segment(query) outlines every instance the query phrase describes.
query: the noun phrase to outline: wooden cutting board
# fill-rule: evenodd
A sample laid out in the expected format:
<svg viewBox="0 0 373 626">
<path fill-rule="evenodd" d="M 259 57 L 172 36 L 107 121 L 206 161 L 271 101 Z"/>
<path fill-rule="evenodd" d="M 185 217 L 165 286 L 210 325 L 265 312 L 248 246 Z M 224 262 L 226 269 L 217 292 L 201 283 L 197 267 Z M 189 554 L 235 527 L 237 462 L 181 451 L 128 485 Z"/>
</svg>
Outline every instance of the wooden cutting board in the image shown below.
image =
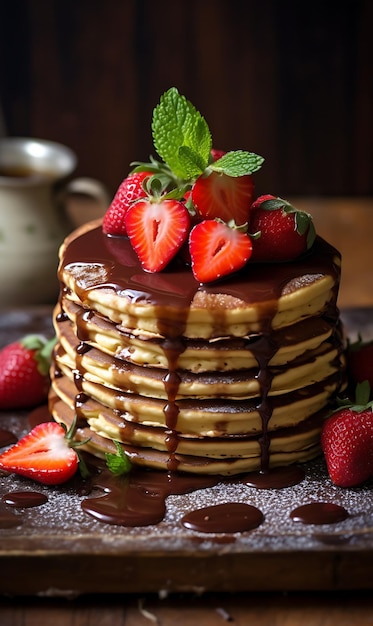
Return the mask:
<svg viewBox="0 0 373 626">
<path fill-rule="evenodd" d="M 339 589 L 373 589 L 373 482 L 355 489 L 340 489 L 333 486 L 326 475 L 323 459 L 306 465 L 306 479 L 296 486 L 283 489 L 257 490 L 235 482 L 222 482 L 210 488 L 179 496 L 168 496 L 165 519 L 157 525 L 129 528 L 99 522 L 85 513 L 80 504 L 85 497 L 70 487 L 45 487 L 14 476 L 0 476 L 0 497 L 15 491 L 37 491 L 46 495 L 46 503 L 36 507 L 11 509 L 17 517 L 17 525 L 0 527 L 0 594 L 73 595 L 83 593 L 157 592 L 162 594 L 170 592 L 239 591 Z M 207 534 L 186 529 L 180 522 L 183 515 L 197 508 L 223 502 L 239 502 L 251 504 L 262 511 L 265 521 L 255 530 L 231 534 Z M 22 310 L 0 310 L 0 347 L 31 331 L 52 335 L 51 311 L 48 307 Z M 296 507 L 315 501 L 339 504 L 349 512 L 347 519 L 339 523 L 321 525 L 296 523 L 289 516 Z M 348 335 L 352 338 L 359 332 L 366 338 L 373 336 L 373 309 L 346 309 L 342 313 Z M 28 427 L 27 413 L 1 412 L 0 427 L 20 436 Z M 2 510 L 8 512 L 10 507 L 1 503 Z"/>
</svg>

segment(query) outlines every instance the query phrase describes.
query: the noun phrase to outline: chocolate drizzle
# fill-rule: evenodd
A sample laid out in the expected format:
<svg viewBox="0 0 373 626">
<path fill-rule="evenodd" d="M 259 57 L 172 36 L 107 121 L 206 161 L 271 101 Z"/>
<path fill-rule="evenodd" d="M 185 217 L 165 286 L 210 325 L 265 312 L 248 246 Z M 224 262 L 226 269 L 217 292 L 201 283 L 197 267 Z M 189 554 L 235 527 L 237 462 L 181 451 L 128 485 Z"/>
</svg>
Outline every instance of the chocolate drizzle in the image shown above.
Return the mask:
<svg viewBox="0 0 373 626">
<path fill-rule="evenodd" d="M 82 501 L 82 507 L 84 511 L 101 522 L 132 527 L 137 526 L 146 526 L 160 523 L 164 518 L 166 511 L 165 500 L 171 494 L 185 494 L 203 488 L 210 487 L 219 482 L 219 478 L 215 477 L 190 476 L 179 473 L 174 473 L 133 470 L 129 475 L 116 477 L 104 470 L 94 481 L 95 486 L 105 491 L 105 495 L 87 498 Z"/>
<path fill-rule="evenodd" d="M 80 361 L 89 349 L 88 325 L 95 314 L 90 305 L 90 293 L 93 289 L 116 294 L 130 305 L 126 309 L 126 332 L 136 331 L 139 327 L 137 316 L 150 305 L 155 316 L 162 349 L 167 362 L 167 369 L 161 376 L 166 400 L 163 404 L 165 443 L 169 454 L 168 471 L 177 471 L 180 435 L 177 424 L 181 407 L 188 403 L 188 398 L 180 398 L 179 389 L 183 380 L 194 376 L 180 369 L 178 360 L 185 349 L 185 333 L 190 311 L 199 300 L 207 298 L 216 304 L 208 308 L 209 321 L 212 325 L 212 337 L 224 337 L 227 311 L 218 304 L 221 296 L 254 307 L 257 313 L 258 337 L 242 338 L 231 337 L 233 341 L 240 340 L 255 358 L 258 365 L 259 400 L 255 407 L 260 416 L 262 433 L 260 439 L 260 467 L 262 474 L 270 468 L 270 432 L 269 425 L 273 412 L 274 402 L 270 393 L 275 369 L 269 367 L 269 363 L 282 344 L 280 335 L 276 342 L 272 323 L 277 311 L 280 297 L 331 273 L 336 297 L 339 280 L 338 252 L 318 237 L 311 251 L 293 263 L 263 264 L 248 264 L 243 270 L 215 283 L 202 285 L 195 281 L 190 268 L 178 257 L 161 273 L 151 274 L 143 271 L 141 265 L 128 240 L 124 237 L 111 237 L 104 234 L 100 224 L 78 237 L 71 237 L 64 249 L 59 272 L 61 283 L 65 273 L 72 277 L 75 292 L 83 305 L 82 312 L 77 315 L 76 324 L 78 341 L 74 378 L 77 391 L 75 406 L 77 413 L 82 399 L 84 372 Z M 127 395 L 139 393 L 131 374 L 137 368 L 119 355 L 115 360 L 115 367 L 111 369 L 114 383 Z M 211 399 L 202 398 L 200 403 L 212 408 L 226 400 L 219 396 Z M 239 400 L 235 398 L 226 405 L 244 404 L 249 412 L 253 409 L 252 400 Z M 335 302 L 329 304 L 325 316 L 329 319 L 336 317 Z M 240 378 L 240 372 L 228 372 L 226 380 Z M 213 380 L 214 372 L 206 372 L 203 381 Z M 124 417 L 123 432 L 130 428 Z M 62 287 L 60 302 L 62 307 L 62 296 L 68 292 Z M 56 323 L 60 323 L 66 318 L 61 314 Z M 149 376 L 159 376 L 154 368 Z M 119 324 L 117 332 L 123 332 Z M 90 400 L 83 395 L 84 402 Z"/>
</svg>

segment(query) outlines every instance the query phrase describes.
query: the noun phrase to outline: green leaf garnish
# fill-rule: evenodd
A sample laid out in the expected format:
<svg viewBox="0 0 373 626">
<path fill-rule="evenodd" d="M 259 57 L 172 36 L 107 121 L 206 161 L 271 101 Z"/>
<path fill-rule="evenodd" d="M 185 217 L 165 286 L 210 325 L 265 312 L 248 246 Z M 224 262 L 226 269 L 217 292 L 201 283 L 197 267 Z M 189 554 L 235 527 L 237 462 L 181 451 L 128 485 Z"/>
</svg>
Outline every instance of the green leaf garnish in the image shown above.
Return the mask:
<svg viewBox="0 0 373 626">
<path fill-rule="evenodd" d="M 209 162 L 212 140 L 209 128 L 205 120 L 192 104 L 173 87 L 164 93 L 153 112 L 152 127 L 154 146 L 158 154 L 174 173 L 181 179 L 188 180 L 203 173 Z"/>
<path fill-rule="evenodd" d="M 107 453 L 105 454 L 107 466 L 114 475 L 118 476 L 129 473 L 132 469 L 132 465 L 130 461 L 119 442 L 113 439 L 113 443 L 115 444 L 117 452 L 115 453 Z"/>
<path fill-rule="evenodd" d="M 373 410 L 373 400 L 370 400 L 371 392 L 369 381 L 366 380 L 356 384 L 355 397 L 353 401 L 350 397 L 342 398 L 337 397 L 336 401 L 337 407 L 332 413 L 339 411 L 341 409 L 350 409 L 355 412 L 359 413 L 364 411 L 370 408 Z"/>
<path fill-rule="evenodd" d="M 214 163 L 210 164 L 210 168 L 216 172 L 220 172 L 232 177 L 237 177 L 251 174 L 259 170 L 264 161 L 264 158 L 254 153 L 239 150 L 237 151 L 232 151 L 227 153 L 217 161 Z"/>
</svg>

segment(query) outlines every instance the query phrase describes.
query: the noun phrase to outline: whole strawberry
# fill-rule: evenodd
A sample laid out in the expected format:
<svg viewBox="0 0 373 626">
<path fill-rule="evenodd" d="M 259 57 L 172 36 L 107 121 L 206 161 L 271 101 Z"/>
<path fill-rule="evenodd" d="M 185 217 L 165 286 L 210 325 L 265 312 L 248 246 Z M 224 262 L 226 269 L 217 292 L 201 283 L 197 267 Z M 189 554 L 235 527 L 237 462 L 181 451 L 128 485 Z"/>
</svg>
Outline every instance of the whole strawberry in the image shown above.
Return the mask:
<svg viewBox="0 0 373 626">
<path fill-rule="evenodd" d="M 19 341 L 9 344 L 0 351 L 0 409 L 15 409 L 30 408 L 42 403 L 46 400 L 50 384 L 49 371 L 51 354 L 55 340 L 47 341 L 44 337 L 36 335 L 28 335 Z"/>
<path fill-rule="evenodd" d="M 259 262 L 283 262 L 295 259 L 312 246 L 315 238 L 315 231 L 311 216 L 307 213 L 296 209 L 286 201 L 270 195 L 265 195 L 258 198 L 251 206 L 249 228 L 253 238 L 253 247 L 252 260 Z"/>
<path fill-rule="evenodd" d="M 124 219 L 128 209 L 134 201 L 147 196 L 142 185 L 145 178 L 151 176 L 151 172 L 145 171 L 130 173 L 121 183 L 111 203 L 104 216 L 103 223 L 103 230 L 106 234 L 115 235 L 126 235 Z"/>
<path fill-rule="evenodd" d="M 347 369 L 350 386 L 354 389 L 357 384 L 367 380 L 370 386 L 371 390 L 373 390 L 373 341 L 364 342 L 359 335 L 357 342 L 349 343 L 347 347 Z"/>
<path fill-rule="evenodd" d="M 321 436 L 321 445 L 324 453 L 328 471 L 331 479 L 335 485 L 343 487 L 352 487 L 360 485 L 373 476 L 373 421 L 372 402 L 369 403 L 370 389 L 369 385 L 367 381 L 357 386 L 356 395 L 357 404 L 347 403 L 327 419 L 323 426 Z"/>
</svg>

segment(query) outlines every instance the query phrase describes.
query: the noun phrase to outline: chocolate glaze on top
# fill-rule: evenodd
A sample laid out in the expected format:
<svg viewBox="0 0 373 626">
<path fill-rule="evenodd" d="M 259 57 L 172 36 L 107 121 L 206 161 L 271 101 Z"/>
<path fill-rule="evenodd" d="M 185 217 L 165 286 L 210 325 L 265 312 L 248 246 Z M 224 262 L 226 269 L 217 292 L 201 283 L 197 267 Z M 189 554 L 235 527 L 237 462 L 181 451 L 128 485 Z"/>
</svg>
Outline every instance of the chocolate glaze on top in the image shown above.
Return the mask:
<svg viewBox="0 0 373 626">
<path fill-rule="evenodd" d="M 262 420 L 261 455 L 261 472 L 268 471 L 270 438 L 268 431 L 268 425 L 273 409 L 269 396 L 272 378 L 268 363 L 280 346 L 273 340 L 272 321 L 276 313 L 280 296 L 293 291 L 315 279 L 332 274 L 337 291 L 340 269 L 338 265 L 339 252 L 318 236 L 312 249 L 294 262 L 273 264 L 248 264 L 240 271 L 212 284 L 202 285 L 195 280 L 191 271 L 184 261 L 176 257 L 166 269 L 159 273 L 149 273 L 144 271 L 127 237 L 112 237 L 104 234 L 100 224 L 80 236 L 70 239 L 62 257 L 59 278 L 63 280 L 62 270 L 73 273 L 76 292 L 86 310 L 77 323 L 80 343 L 77 349 L 77 364 L 74 376 L 77 389 L 76 404 L 77 414 L 81 400 L 81 379 L 82 373 L 78 360 L 89 349 L 84 325 L 94 313 L 89 307 L 87 296 L 92 289 L 110 290 L 134 305 L 153 306 L 159 332 L 163 339 L 163 349 L 168 361 L 168 369 L 162 378 L 167 398 L 163 408 L 166 426 L 166 442 L 169 453 L 168 470 L 175 471 L 179 467 L 176 455 L 179 440 L 177 426 L 179 409 L 177 397 L 181 373 L 178 369 L 178 358 L 185 348 L 184 333 L 190 308 L 198 292 L 217 295 L 224 294 L 238 299 L 242 305 L 254 305 L 257 310 L 261 328 L 261 336 L 254 342 L 250 341 L 250 349 L 256 358 L 259 368 L 257 377 L 260 388 L 260 400 L 257 408 Z M 214 327 L 214 336 L 220 337 L 224 328 L 225 311 L 216 306 L 212 312 Z M 338 315 L 333 301 L 324 316 L 336 324 Z M 62 312 L 56 321 L 62 323 L 65 318 Z M 133 328 L 137 328 L 136 319 L 132 319 Z M 62 287 L 60 302 L 62 308 Z"/>
<path fill-rule="evenodd" d="M 203 285 L 195 280 L 189 267 L 177 258 L 161 273 L 149 273 L 144 271 L 128 239 L 124 237 L 111 237 L 104 234 L 100 225 L 70 242 L 65 251 L 62 267 L 71 270 L 74 266 L 78 280 L 81 301 L 85 301 L 85 294 L 93 288 L 104 288 L 111 289 L 133 303 L 163 307 L 174 310 L 173 328 L 166 322 L 162 334 L 171 337 L 181 337 L 184 315 L 198 291 L 214 294 L 224 293 L 242 300 L 247 304 L 264 305 L 268 308 L 267 320 L 272 320 L 273 308 L 282 294 L 292 289 L 291 285 L 300 285 L 305 275 L 320 276 L 329 275 L 331 271 L 338 282 L 339 270 L 333 260 L 340 255 L 335 249 L 322 239 L 318 237 L 311 251 L 294 262 L 273 264 L 247 264 L 243 270 L 213 283 Z M 267 317 L 263 309 L 260 319 Z M 164 320 L 160 319 L 158 323 L 162 326 Z M 180 309 L 180 318 L 175 312 Z"/>
</svg>

